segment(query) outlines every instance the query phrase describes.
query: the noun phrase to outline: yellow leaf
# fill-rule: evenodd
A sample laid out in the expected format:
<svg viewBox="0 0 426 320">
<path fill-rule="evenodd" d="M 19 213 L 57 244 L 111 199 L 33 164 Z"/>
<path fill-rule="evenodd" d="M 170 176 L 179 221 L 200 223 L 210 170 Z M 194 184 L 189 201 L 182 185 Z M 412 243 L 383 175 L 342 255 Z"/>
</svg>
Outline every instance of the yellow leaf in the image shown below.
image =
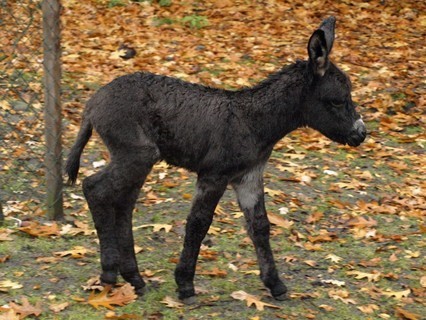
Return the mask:
<svg viewBox="0 0 426 320">
<path fill-rule="evenodd" d="M 6 292 L 10 289 L 19 289 L 23 287 L 21 284 L 14 282 L 13 282 L 9 280 L 3 280 L 5 281 L 0 281 L 0 292 Z"/>
<path fill-rule="evenodd" d="M 364 313 L 369 314 L 373 313 L 381 308 L 378 306 L 374 304 L 367 304 L 369 305 L 359 306 L 357 308 Z"/>
<path fill-rule="evenodd" d="M 283 192 L 279 190 L 275 190 L 265 187 L 264 189 L 265 193 L 271 196 L 272 197 L 283 196 L 284 194 Z"/>
<path fill-rule="evenodd" d="M 401 300 L 402 298 L 406 298 L 411 292 L 411 290 L 409 289 L 402 291 L 388 291 L 382 292 L 382 296 L 383 295 L 390 297 L 394 297 L 396 299 Z"/>
<path fill-rule="evenodd" d="M 273 308 L 280 309 L 281 307 L 263 302 L 257 297 L 249 294 L 244 291 L 240 290 L 241 291 L 236 291 L 232 293 L 231 292 L 231 297 L 237 300 L 241 300 L 243 301 L 245 300 L 248 307 L 252 306 L 254 304 L 257 310 L 262 311 L 264 310 L 264 307 L 268 307 Z"/>
<path fill-rule="evenodd" d="M 349 275 L 354 275 L 356 279 L 362 279 L 366 278 L 371 282 L 375 282 L 379 281 L 382 275 L 382 274 L 378 272 L 376 273 L 368 273 L 357 271 L 350 271 L 346 273 Z"/>
<path fill-rule="evenodd" d="M 328 305 L 322 304 L 323 305 L 319 305 L 319 307 L 325 310 L 330 312 L 331 311 L 335 310 L 333 307 Z"/>
<path fill-rule="evenodd" d="M 423 288 L 426 288 L 426 274 L 424 277 L 423 275 L 420 279 L 420 283 Z"/>
<path fill-rule="evenodd" d="M 334 254 L 329 254 L 324 258 L 327 259 L 328 259 L 335 263 L 339 263 L 342 259 L 342 258 Z"/>
<path fill-rule="evenodd" d="M 405 253 L 408 254 L 404 257 L 407 258 L 416 258 L 420 257 L 421 253 L 420 255 L 420 251 L 414 251 L 414 252 L 410 250 L 405 250 Z"/>
<path fill-rule="evenodd" d="M 153 227 L 153 232 L 158 232 L 164 229 L 166 233 L 170 232 L 173 226 L 172 225 L 164 224 L 147 224 L 145 225 L 141 225 L 133 228 L 134 231 L 142 228 L 146 228 Z"/>
<path fill-rule="evenodd" d="M 168 296 L 166 296 L 161 302 L 161 303 L 166 304 L 167 307 L 172 308 L 181 308 L 185 305 L 183 303 L 179 302 Z"/>
</svg>

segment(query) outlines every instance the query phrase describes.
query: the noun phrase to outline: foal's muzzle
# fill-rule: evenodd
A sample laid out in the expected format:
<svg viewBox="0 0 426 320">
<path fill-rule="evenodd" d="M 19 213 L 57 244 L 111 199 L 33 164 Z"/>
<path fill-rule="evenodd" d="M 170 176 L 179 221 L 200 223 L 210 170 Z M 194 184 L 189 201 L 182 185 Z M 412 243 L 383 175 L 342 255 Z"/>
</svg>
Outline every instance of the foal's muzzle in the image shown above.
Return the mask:
<svg viewBox="0 0 426 320">
<path fill-rule="evenodd" d="M 362 119 L 359 119 L 355 121 L 355 122 L 347 140 L 347 144 L 354 147 L 358 146 L 365 140 L 367 133 L 366 127 Z"/>
</svg>

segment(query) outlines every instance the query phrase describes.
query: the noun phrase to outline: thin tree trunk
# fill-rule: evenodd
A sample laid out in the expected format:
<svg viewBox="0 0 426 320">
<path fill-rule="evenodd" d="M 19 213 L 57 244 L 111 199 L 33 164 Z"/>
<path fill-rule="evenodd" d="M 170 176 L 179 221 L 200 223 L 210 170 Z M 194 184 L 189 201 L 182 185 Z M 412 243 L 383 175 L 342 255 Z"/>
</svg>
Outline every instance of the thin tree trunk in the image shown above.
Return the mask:
<svg viewBox="0 0 426 320">
<path fill-rule="evenodd" d="M 58 0 L 43 0 L 42 6 L 43 18 L 44 74 L 45 96 L 45 127 L 46 149 L 45 161 L 47 192 L 47 214 L 50 219 L 58 220 L 63 218 L 63 204 L 62 191 L 63 187 L 62 178 L 62 163 L 61 120 L 60 85 L 61 74 L 60 53 L 60 12 L 61 6 Z"/>
</svg>

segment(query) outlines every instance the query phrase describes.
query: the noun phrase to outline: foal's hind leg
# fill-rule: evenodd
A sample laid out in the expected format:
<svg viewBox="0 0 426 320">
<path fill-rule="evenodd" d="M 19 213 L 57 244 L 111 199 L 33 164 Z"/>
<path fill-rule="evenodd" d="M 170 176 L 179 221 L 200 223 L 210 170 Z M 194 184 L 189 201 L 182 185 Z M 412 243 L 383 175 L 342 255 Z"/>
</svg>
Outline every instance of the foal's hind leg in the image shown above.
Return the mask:
<svg viewBox="0 0 426 320">
<path fill-rule="evenodd" d="M 117 280 L 117 276 L 119 256 L 118 244 L 115 231 L 115 213 L 112 205 L 112 201 L 114 194 L 110 172 L 111 172 L 111 165 L 101 171 L 91 176 L 84 179 L 83 184 L 83 191 L 90 209 L 100 243 L 101 259 L 102 271 L 101 278 L 101 282 L 105 284 L 115 284 Z"/>
<path fill-rule="evenodd" d="M 150 168 L 145 168 L 145 172 L 140 172 L 140 180 L 138 184 L 131 189 L 118 196 L 114 204 L 116 220 L 116 233 L 118 244 L 120 258 L 119 261 L 119 271 L 123 278 L 128 282 L 130 282 L 137 292 L 142 293 L 145 286 L 145 284 L 139 272 L 137 261 L 135 256 L 132 226 L 132 213 L 139 194 L 140 189 L 150 169 Z M 142 163 L 139 168 L 139 172 L 144 166 Z M 133 169 L 132 174 L 136 173 Z"/>
<path fill-rule="evenodd" d="M 244 214 L 247 224 L 248 233 L 255 247 L 256 252 L 261 273 L 260 276 L 265 286 L 270 289 L 271 293 L 276 300 L 285 300 L 287 289 L 283 283 L 279 278 L 269 241 L 270 233 L 270 225 L 265 208 L 264 200 L 263 177 L 263 165 L 255 168 L 236 181 L 233 181 L 232 184 L 237 194 L 239 205 Z"/>
<path fill-rule="evenodd" d="M 203 177 L 198 177 L 196 193 L 192 206 L 191 211 L 187 219 L 185 239 L 184 240 L 184 247 L 178 264 L 175 271 L 175 279 L 178 286 L 178 294 L 180 299 L 189 304 L 195 301 L 194 297 L 195 293 L 193 280 L 194 278 L 197 259 L 200 249 L 201 243 L 205 236 L 212 222 L 214 211 L 218 202 L 226 189 L 227 181 L 221 178 Z"/>
<path fill-rule="evenodd" d="M 134 243 L 132 231 L 132 212 L 140 189 L 153 164 L 158 160 L 159 156 L 158 148 L 146 138 L 139 126 L 128 123 L 120 127 L 120 132 L 126 139 L 111 135 L 110 131 L 104 132 L 99 132 L 111 154 L 111 163 L 101 172 L 84 180 L 83 189 L 91 211 L 100 242 L 102 271 L 101 278 L 102 283 L 114 284 L 117 279 L 117 274 L 119 270 L 125 280 L 129 281 L 137 290 L 142 289 L 145 285 L 138 271 L 134 249 Z"/>
</svg>

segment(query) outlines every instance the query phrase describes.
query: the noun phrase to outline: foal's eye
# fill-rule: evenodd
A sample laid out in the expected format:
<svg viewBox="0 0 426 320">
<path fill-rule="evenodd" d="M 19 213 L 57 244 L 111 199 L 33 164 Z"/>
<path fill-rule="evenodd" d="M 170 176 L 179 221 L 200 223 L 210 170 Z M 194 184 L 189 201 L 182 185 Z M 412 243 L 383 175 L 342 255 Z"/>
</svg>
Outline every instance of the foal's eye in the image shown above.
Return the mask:
<svg viewBox="0 0 426 320">
<path fill-rule="evenodd" d="M 331 106 L 335 108 L 342 108 L 347 104 L 343 101 L 344 102 L 340 101 L 330 101 Z"/>
</svg>

